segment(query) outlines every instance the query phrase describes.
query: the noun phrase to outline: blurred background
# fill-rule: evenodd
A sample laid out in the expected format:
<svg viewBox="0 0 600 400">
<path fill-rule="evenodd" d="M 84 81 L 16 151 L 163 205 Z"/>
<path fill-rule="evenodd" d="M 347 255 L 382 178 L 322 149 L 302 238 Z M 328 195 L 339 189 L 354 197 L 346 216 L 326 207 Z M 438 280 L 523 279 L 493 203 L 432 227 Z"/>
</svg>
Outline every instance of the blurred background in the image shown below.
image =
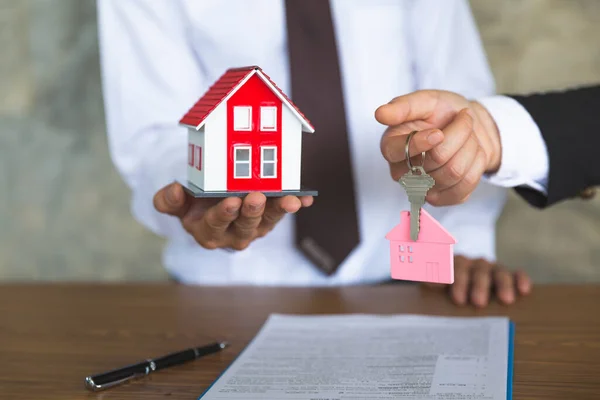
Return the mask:
<svg viewBox="0 0 600 400">
<path fill-rule="evenodd" d="M 114 169 L 107 151 L 99 68 L 95 2 L 91 0 L 0 0 L 0 195 L 0 280 L 102 280 L 164 280 L 168 278 L 161 264 L 162 240 L 146 230 L 130 216 L 128 190 Z M 574 85 L 600 82 L 600 0 L 470 0 L 496 81 L 498 92 L 524 93 L 536 90 L 558 89 Z M 539 283 L 600 281 L 600 195 L 590 201 L 572 200 L 542 212 L 530 207 L 512 193 L 498 226 L 498 260 L 511 267 L 523 267 Z"/>
</svg>

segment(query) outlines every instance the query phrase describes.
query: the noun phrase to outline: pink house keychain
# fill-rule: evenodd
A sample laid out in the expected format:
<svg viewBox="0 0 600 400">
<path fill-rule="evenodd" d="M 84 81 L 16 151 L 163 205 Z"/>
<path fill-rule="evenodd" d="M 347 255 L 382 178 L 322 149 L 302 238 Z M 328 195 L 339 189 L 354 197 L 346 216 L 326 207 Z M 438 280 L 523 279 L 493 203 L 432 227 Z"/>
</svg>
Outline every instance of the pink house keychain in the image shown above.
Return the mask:
<svg viewBox="0 0 600 400">
<path fill-rule="evenodd" d="M 422 209 L 427 191 L 435 184 L 434 179 L 425 172 L 423 166 L 413 166 L 410 160 L 409 151 L 409 143 L 416 131 L 412 131 L 408 136 L 405 148 L 405 153 L 409 171 L 398 181 L 406 190 L 412 210 L 401 212 L 400 223 L 393 228 L 386 236 L 390 243 L 391 271 L 392 279 L 452 284 L 454 282 L 453 249 L 456 239 L 447 231 L 426 210 Z M 424 164 L 425 153 L 422 154 Z"/>
</svg>

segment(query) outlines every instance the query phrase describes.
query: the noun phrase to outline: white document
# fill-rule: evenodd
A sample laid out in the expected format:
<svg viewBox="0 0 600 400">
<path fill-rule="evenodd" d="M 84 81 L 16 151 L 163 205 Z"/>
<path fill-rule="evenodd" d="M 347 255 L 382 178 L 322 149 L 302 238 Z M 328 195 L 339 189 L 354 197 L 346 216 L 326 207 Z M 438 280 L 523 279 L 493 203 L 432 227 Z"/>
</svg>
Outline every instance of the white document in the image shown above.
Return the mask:
<svg viewBox="0 0 600 400">
<path fill-rule="evenodd" d="M 314 316 L 273 314 L 258 334 L 242 353 L 204 395 L 201 400 L 226 399 L 262 400 L 266 399 L 341 400 L 349 399 L 498 400 L 507 400 L 507 390 L 509 351 L 509 319 L 499 317 L 471 318 L 453 318 L 407 315 L 320 315 Z"/>
</svg>

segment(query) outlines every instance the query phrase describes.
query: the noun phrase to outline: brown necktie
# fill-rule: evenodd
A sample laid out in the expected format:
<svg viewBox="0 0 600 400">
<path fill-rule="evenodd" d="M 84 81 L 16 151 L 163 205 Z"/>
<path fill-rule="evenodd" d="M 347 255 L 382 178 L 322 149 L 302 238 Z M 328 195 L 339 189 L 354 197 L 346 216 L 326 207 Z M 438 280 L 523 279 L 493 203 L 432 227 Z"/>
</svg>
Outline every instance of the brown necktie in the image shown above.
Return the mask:
<svg viewBox="0 0 600 400">
<path fill-rule="evenodd" d="M 302 183 L 308 187 L 318 190 L 319 194 L 312 206 L 301 210 L 296 216 L 296 243 L 306 256 L 328 275 L 333 274 L 359 241 L 359 236 L 352 171 L 337 50 L 329 0 L 286 0 L 286 13 L 291 80 L 291 97 L 315 127 L 315 134 L 304 134 L 302 152 Z"/>
</svg>

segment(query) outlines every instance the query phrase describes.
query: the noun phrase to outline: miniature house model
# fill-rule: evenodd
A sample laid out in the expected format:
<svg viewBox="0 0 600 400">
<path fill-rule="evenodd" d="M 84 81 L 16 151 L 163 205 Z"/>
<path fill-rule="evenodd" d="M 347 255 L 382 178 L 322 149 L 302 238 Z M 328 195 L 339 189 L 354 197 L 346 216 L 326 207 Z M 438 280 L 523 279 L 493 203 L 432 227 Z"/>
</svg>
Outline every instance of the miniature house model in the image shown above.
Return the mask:
<svg viewBox="0 0 600 400">
<path fill-rule="evenodd" d="M 386 236 L 390 243 L 391 275 L 392 279 L 452 284 L 454 282 L 453 247 L 456 241 L 425 209 L 421 209 L 420 220 L 420 231 L 417 241 L 412 241 L 410 234 L 410 214 L 407 210 L 401 213 L 400 223 L 391 230 Z"/>
<path fill-rule="evenodd" d="M 186 189 L 197 197 L 221 197 L 257 191 L 274 196 L 289 194 L 316 194 L 316 192 L 302 192 L 301 179 L 301 149 L 303 132 L 314 133 L 314 129 L 310 122 L 292 102 L 258 66 L 228 69 L 191 108 L 178 123 L 188 129 L 188 172 Z"/>
</svg>

